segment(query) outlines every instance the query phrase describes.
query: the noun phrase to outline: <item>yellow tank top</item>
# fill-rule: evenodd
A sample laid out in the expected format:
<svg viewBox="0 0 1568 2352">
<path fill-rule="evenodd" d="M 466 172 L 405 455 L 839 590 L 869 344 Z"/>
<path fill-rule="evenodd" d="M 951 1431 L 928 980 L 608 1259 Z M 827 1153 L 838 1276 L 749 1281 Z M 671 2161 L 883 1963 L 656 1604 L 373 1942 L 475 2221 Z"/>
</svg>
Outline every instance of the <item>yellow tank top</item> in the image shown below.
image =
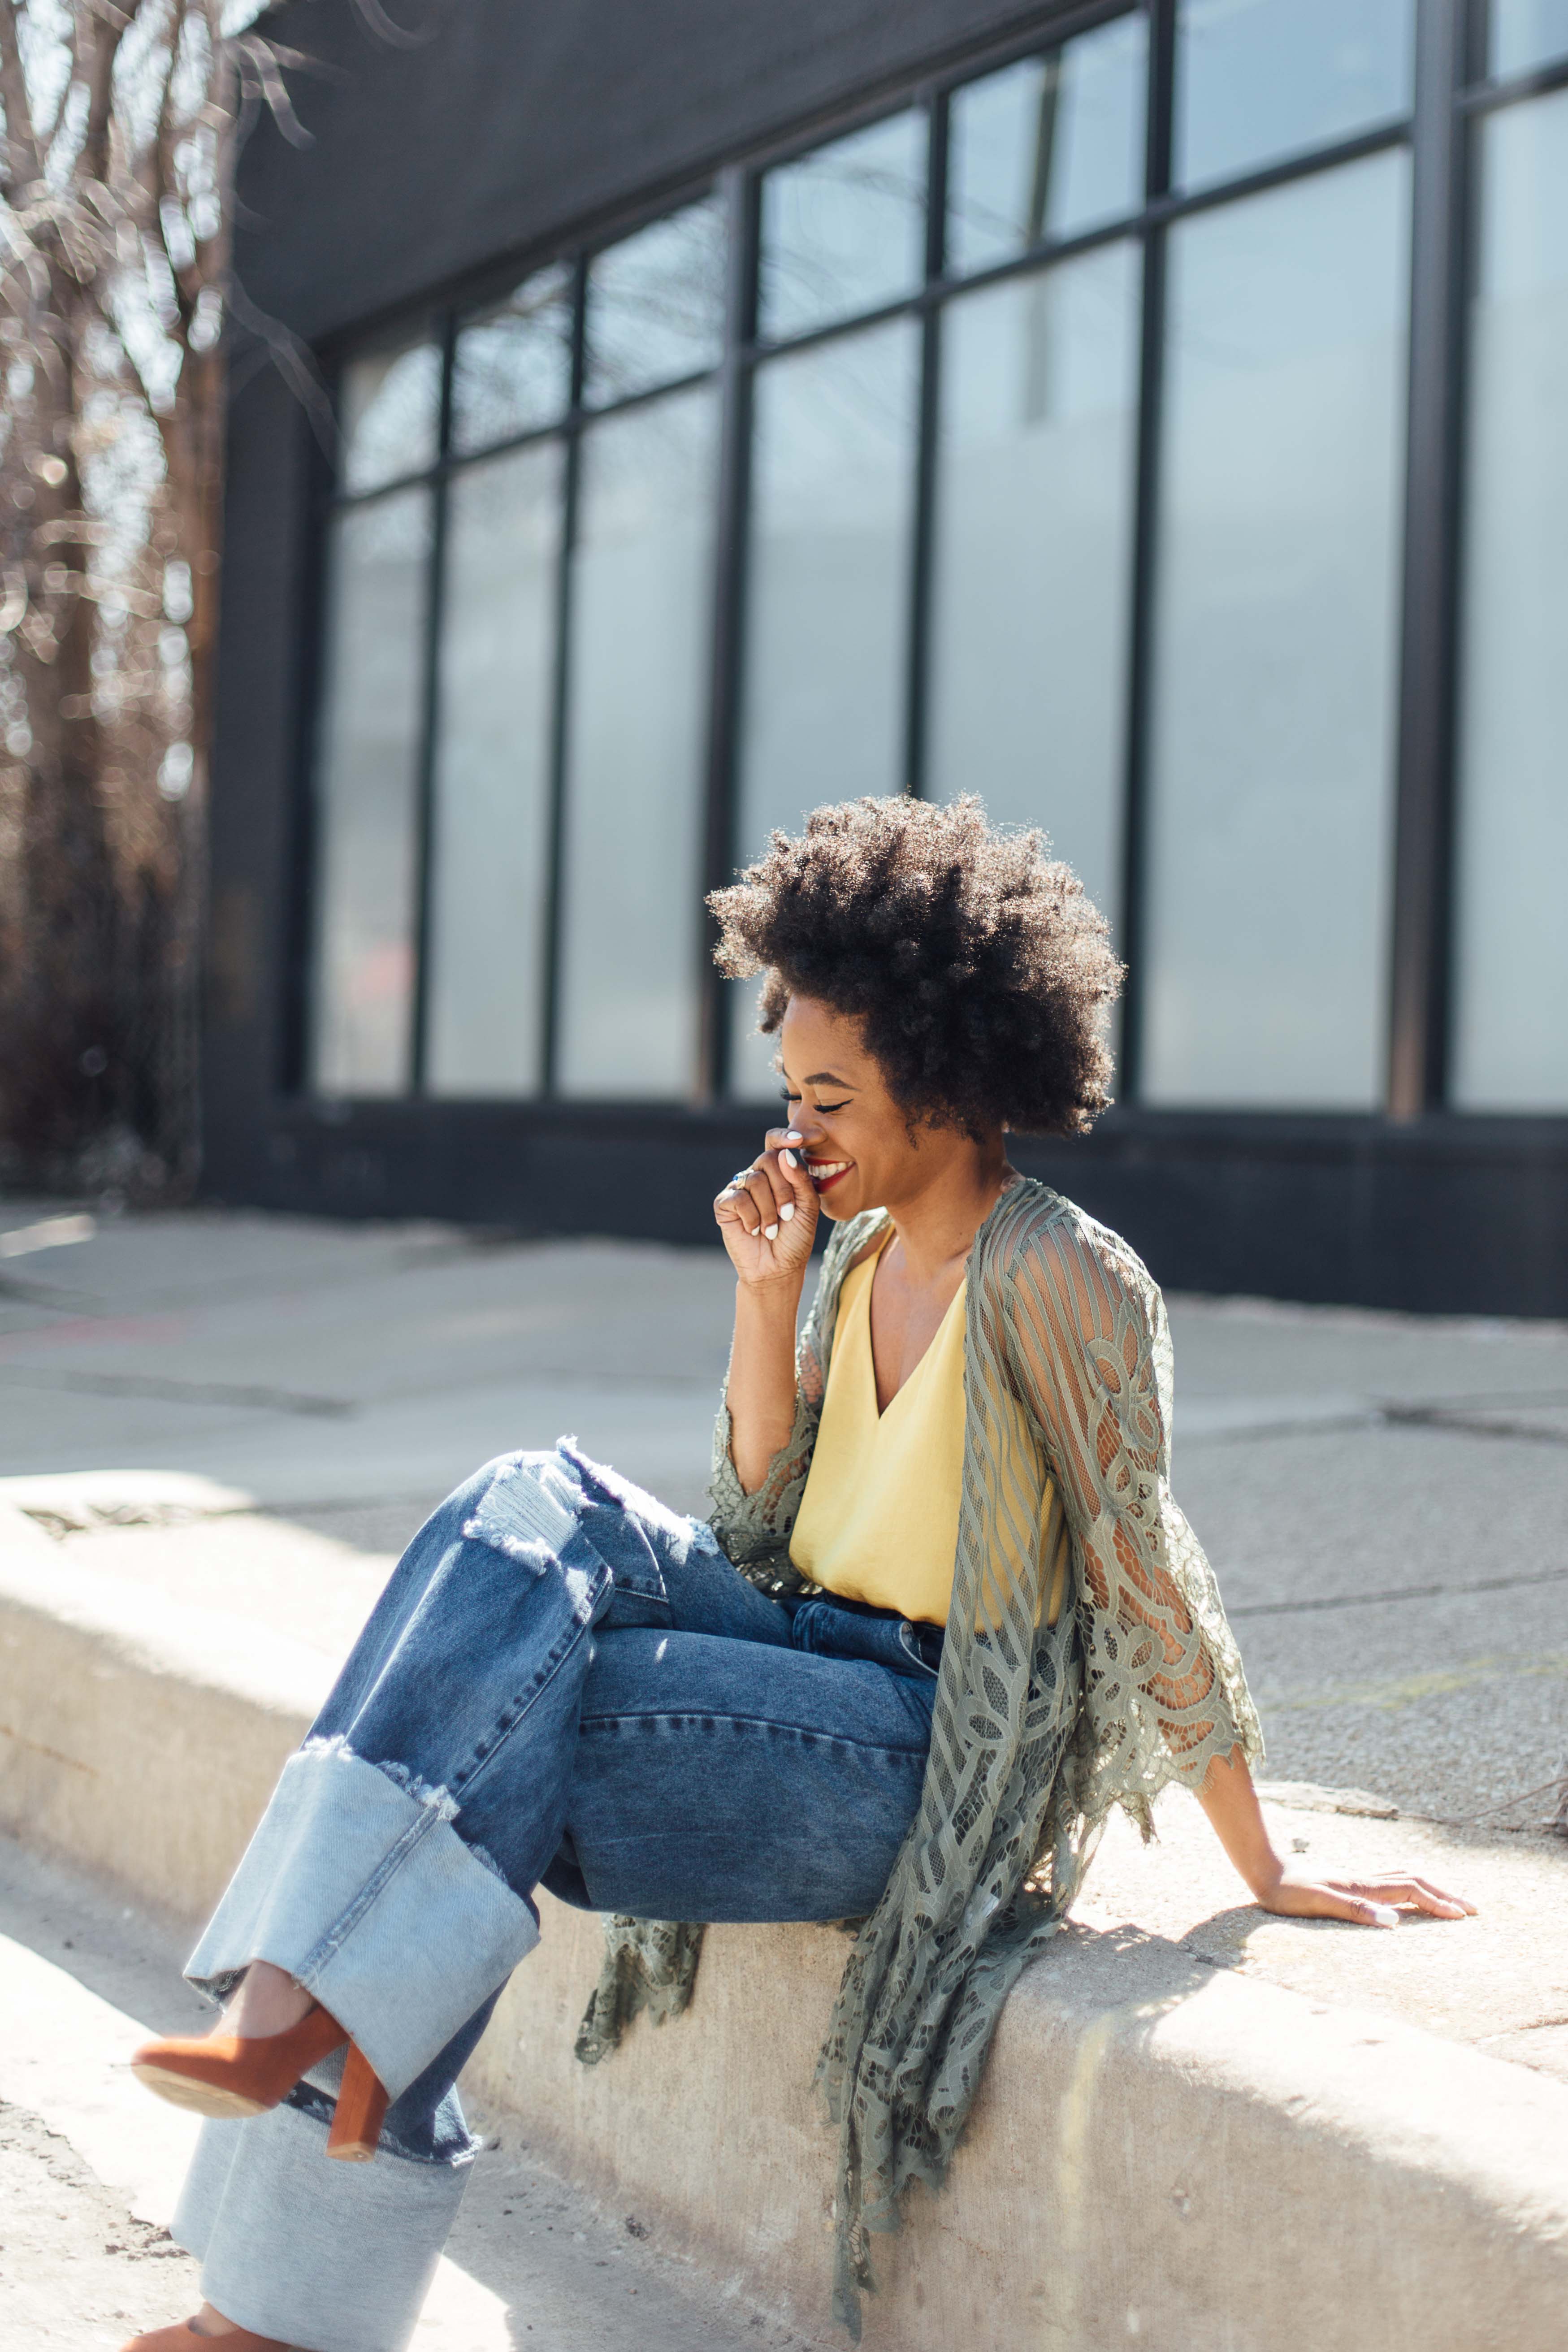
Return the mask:
<svg viewBox="0 0 1568 2352">
<path fill-rule="evenodd" d="M 964 1440 L 963 1356 L 965 1286 L 961 1284 L 924 1355 L 881 1414 L 878 1411 L 870 1327 L 870 1296 L 879 1251 L 847 1275 L 841 1290 L 833 1349 L 813 1458 L 791 1540 L 790 1559 L 803 1574 L 829 1591 L 917 1621 L 945 1624 L 954 1571 Z"/>
<path fill-rule="evenodd" d="M 961 1500 L 965 1430 L 964 1370 L 965 1284 L 961 1284 L 927 1349 L 883 1413 L 878 1412 L 869 1302 L 880 1248 L 845 1277 L 815 1449 L 790 1543 L 790 1560 L 804 1576 L 826 1590 L 916 1621 L 945 1625 L 951 1604 Z M 1064 1594 L 1068 1559 L 1066 1531 L 1048 1478 L 1038 1540 L 1048 1574 L 1047 1622 L 1055 1624 Z M 1005 1453 L 1024 1440 L 1021 1433 L 1001 1432 Z"/>
</svg>

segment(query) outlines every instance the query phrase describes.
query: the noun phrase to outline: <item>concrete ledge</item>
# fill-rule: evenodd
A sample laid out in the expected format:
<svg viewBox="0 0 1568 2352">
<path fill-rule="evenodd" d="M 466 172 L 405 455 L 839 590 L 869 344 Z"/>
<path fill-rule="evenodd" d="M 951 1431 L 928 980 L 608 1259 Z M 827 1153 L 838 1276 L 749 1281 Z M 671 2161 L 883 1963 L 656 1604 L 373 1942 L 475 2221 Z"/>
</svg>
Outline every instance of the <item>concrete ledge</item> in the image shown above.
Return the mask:
<svg viewBox="0 0 1568 2352">
<path fill-rule="evenodd" d="M 302 1735 L 333 1679 L 331 1659 L 258 1624 L 215 1612 L 176 1607 L 138 1583 L 72 1563 L 32 1521 L 0 1506 L 0 1822 L 27 1841 L 100 1871 L 173 1911 L 197 1917 L 227 1879 L 269 1794 L 283 1759 Z"/>
<path fill-rule="evenodd" d="M 1073 1928 L 1024 1979 L 1005 2011 L 973 2122 L 943 2198 L 914 2194 L 904 2234 L 877 2247 L 883 2292 L 867 2305 L 868 2352 L 1103 2352 L 1141 2341 L 1163 2352 L 1269 2352 L 1310 2341 L 1321 2352 L 1560 2352 L 1568 2302 L 1568 2085 L 1369 2011 L 1342 2008 L 1199 1962 L 1188 1948 L 1136 1928 Z M 575 2064 L 571 2040 L 599 1961 L 597 1923 L 546 1902 L 543 1947 L 514 1977 L 470 2071 L 470 2086 L 509 2129 L 618 2205 L 631 2203 L 702 2262 L 825 2343 L 830 2147 L 809 2091 L 814 2058 L 846 1949 L 826 1928 L 711 1930 L 690 2018 L 658 2031 L 639 2024 L 622 2053 L 595 2071 Z M 0 1822 L 193 1917 L 215 1896 L 331 1674 L 331 1659 L 240 1620 L 171 1607 L 123 1580 L 69 1565 L 31 1522 L 12 1521 L 0 1544 Z"/>
</svg>

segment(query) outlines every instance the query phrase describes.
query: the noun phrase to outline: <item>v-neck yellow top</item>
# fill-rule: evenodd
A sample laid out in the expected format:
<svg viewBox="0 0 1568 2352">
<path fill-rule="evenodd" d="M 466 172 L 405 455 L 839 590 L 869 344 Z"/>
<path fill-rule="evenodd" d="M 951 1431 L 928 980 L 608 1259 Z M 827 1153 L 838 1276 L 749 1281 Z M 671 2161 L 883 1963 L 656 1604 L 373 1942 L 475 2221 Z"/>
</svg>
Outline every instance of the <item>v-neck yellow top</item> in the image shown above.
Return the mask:
<svg viewBox="0 0 1568 2352">
<path fill-rule="evenodd" d="M 845 1277 L 815 1449 L 790 1541 L 790 1559 L 805 1577 L 831 1591 L 916 1621 L 946 1624 L 953 1581 L 964 1450 L 964 1282 L 960 1285 L 923 1356 L 881 1414 L 878 1410 L 869 1302 L 879 1250 Z"/>
</svg>

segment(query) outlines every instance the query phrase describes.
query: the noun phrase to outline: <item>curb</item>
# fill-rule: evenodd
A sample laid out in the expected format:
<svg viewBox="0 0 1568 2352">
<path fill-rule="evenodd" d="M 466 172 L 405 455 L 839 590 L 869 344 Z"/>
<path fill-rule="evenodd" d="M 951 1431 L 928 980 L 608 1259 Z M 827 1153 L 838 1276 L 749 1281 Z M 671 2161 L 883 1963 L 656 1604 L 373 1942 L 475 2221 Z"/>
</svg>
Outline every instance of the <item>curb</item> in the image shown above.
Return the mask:
<svg viewBox="0 0 1568 2352">
<path fill-rule="evenodd" d="M 1327 2005 L 1195 1959 L 1190 1950 L 1139 1930 L 1072 1927 L 1018 1985 L 1004 2014 L 972 2124 L 942 2198 L 912 2192 L 904 2233 L 872 2247 L 882 2291 L 866 2304 L 867 2352 L 1107 2352 L 1142 2342 L 1158 2352 L 1561 2352 L 1568 2307 L 1568 2084 L 1372 2012 Z M 816 2339 L 834 2342 L 826 2298 L 830 2148 L 808 2086 L 846 1947 L 831 1928 L 724 1927 L 710 1930 L 689 2020 L 656 2032 L 643 2021 L 601 2068 L 576 2065 L 572 2037 L 599 1967 L 597 1923 L 541 1897 L 544 1942 L 512 1980 L 468 2074 L 470 2087 L 537 2151 L 619 2206 L 630 2201 L 701 2263 Z M 332 1675 L 323 1654 L 221 1612 L 178 1609 L 126 1580 L 74 1565 L 29 1521 L 0 1506 L 0 1823 L 191 1918 L 211 1905 Z"/>
</svg>

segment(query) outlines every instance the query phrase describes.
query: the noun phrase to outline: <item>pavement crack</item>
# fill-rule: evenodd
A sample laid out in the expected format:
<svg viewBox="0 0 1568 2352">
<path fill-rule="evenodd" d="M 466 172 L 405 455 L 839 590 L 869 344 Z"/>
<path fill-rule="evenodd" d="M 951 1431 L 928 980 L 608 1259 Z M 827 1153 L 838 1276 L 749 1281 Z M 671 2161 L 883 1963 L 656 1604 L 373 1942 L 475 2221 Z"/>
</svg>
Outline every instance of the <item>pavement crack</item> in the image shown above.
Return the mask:
<svg viewBox="0 0 1568 2352">
<path fill-rule="evenodd" d="M 1243 1602 L 1227 1605 L 1226 1614 L 1232 1618 L 1290 1615 L 1394 1603 L 1442 1597 L 1465 1597 L 1483 1592 L 1552 1584 L 1568 1580 L 1568 1567 L 1455 1584 L 1433 1583 L 1377 1591 L 1264 1602 Z"/>
<path fill-rule="evenodd" d="M 1378 1418 L 1384 1426 L 1429 1428 L 1489 1439 L 1514 1439 L 1560 1447 L 1568 1446 L 1568 1429 L 1546 1428 L 1526 1420 L 1502 1417 L 1501 1408 L 1486 1407 L 1481 1410 L 1497 1417 L 1481 1418 L 1476 1408 L 1441 1405 L 1386 1404 L 1379 1409 Z M 1527 1400 L 1528 1405 L 1561 1410 L 1563 1400 L 1556 1397 Z"/>
<path fill-rule="evenodd" d="M 359 1410 L 353 1401 L 259 1385 L 188 1381 L 153 1375 L 58 1370 L 27 1365 L 0 1366 L 0 1385 L 67 1393 L 147 1399 L 163 1402 L 245 1407 L 314 1418 L 348 1418 Z"/>
</svg>

